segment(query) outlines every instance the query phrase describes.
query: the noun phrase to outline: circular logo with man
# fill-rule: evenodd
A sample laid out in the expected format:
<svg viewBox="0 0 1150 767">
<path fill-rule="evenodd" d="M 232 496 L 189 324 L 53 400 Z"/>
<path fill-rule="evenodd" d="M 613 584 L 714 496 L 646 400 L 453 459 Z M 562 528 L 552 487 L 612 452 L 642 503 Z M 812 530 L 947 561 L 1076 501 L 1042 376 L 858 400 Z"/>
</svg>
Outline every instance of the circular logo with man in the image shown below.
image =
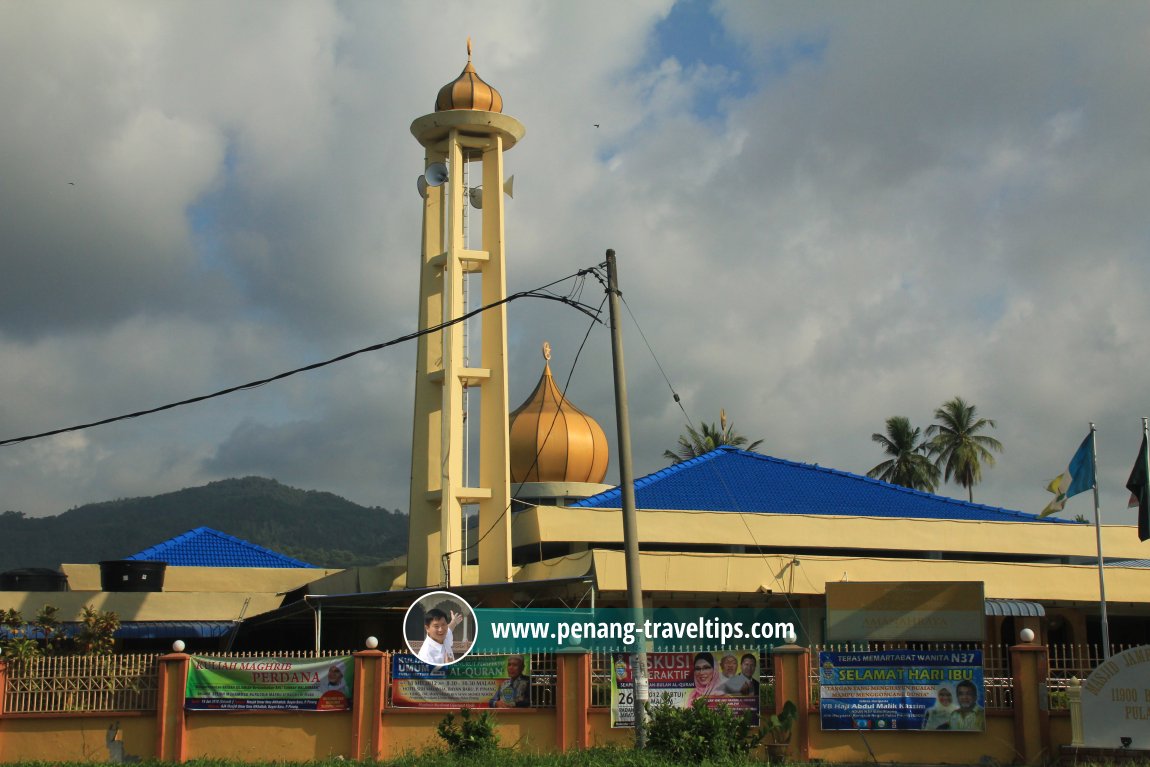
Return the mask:
<svg viewBox="0 0 1150 767">
<path fill-rule="evenodd" d="M 425 663 L 435 667 L 448 666 L 466 657 L 474 645 L 476 634 L 476 622 L 474 610 L 462 597 L 446 591 L 437 591 L 425 594 L 409 607 L 404 622 L 404 638 L 410 652 Z"/>
</svg>

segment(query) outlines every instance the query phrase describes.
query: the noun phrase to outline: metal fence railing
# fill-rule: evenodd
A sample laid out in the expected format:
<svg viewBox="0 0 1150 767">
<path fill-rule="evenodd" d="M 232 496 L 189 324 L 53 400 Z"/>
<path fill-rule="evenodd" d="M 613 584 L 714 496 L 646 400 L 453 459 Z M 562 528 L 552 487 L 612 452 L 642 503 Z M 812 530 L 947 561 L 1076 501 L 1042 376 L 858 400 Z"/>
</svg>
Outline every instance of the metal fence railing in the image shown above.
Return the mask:
<svg viewBox="0 0 1150 767">
<path fill-rule="evenodd" d="M 2 693 L 5 699 L 4 711 L 12 713 L 48 713 L 71 712 L 148 711 L 156 709 L 158 654 L 141 655 L 79 656 L 52 656 L 29 659 L 9 667 L 6 688 Z"/>
<path fill-rule="evenodd" d="M 31 659 L 8 665 L 5 689 L 1 690 L 5 713 L 39 713 L 147 711 L 156 710 L 159 653 L 103 656 L 52 656 Z M 1047 682 L 1050 709 L 1066 709 L 1066 688 L 1071 678 L 1085 679 L 1104 660 L 1100 645 L 1055 645 L 1048 647 L 1049 671 Z M 949 644 L 916 645 L 916 649 L 954 650 L 959 649 L 982 649 L 987 709 L 1011 709 L 1014 693 L 1009 646 L 1001 644 Z M 530 654 L 532 707 L 553 708 L 556 702 L 557 674 L 556 656 L 551 653 Z M 591 707 L 608 708 L 611 704 L 612 652 L 598 652 L 591 654 Z M 822 650 L 835 651 L 896 649 L 892 644 L 811 645 L 811 704 L 818 706 L 819 694 L 818 652 Z M 301 658 L 342 656 L 352 654 L 346 651 L 252 652 L 204 653 L 216 657 L 250 657 Z M 773 670 L 769 651 L 761 654 L 759 668 L 763 706 L 770 706 L 773 700 Z M 1112 655 L 1131 648 L 1115 645 Z"/>
</svg>

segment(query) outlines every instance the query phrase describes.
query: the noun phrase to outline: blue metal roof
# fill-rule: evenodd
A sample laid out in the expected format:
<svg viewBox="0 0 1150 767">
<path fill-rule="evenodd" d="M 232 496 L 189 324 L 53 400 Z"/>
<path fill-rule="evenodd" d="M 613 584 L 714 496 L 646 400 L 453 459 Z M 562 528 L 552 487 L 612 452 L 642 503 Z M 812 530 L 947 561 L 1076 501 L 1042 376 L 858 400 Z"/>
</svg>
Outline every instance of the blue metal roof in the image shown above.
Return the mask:
<svg viewBox="0 0 1150 767">
<path fill-rule="evenodd" d="M 815 465 L 798 463 L 728 447 L 721 448 L 635 480 L 636 507 L 651 510 L 689 510 L 944 519 L 985 521 L 1070 522 L 1053 517 L 1041 518 L 1037 515 L 958 500 L 893 485 L 867 477 Z M 618 487 L 571 504 L 570 507 L 621 508 L 621 494 Z"/>
<path fill-rule="evenodd" d="M 236 621 L 203 621 L 187 620 L 185 621 L 123 621 L 114 635 L 117 638 L 215 638 L 227 635 L 236 625 Z M 82 633 L 83 625 L 77 622 L 65 622 L 60 624 L 59 632 L 66 637 L 75 637 Z M 43 630 L 25 623 L 20 633 L 30 639 L 42 640 L 44 636 Z M 14 633 L 6 628 L 0 626 L 0 639 L 10 639 Z"/>
<path fill-rule="evenodd" d="M 172 566 L 294 568 L 315 568 L 316 566 L 270 550 L 228 534 L 206 527 L 199 527 L 126 558 L 130 560 L 160 561 Z"/>
</svg>

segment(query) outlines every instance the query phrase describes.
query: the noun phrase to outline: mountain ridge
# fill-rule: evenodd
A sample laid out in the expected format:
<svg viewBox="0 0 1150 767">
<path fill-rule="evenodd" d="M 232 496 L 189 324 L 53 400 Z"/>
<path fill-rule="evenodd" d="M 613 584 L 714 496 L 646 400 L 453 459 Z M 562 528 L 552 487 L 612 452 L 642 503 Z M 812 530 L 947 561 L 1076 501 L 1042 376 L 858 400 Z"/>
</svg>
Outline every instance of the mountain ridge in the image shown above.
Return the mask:
<svg viewBox="0 0 1150 767">
<path fill-rule="evenodd" d="M 209 527 L 317 566 L 335 568 L 377 564 L 405 553 L 407 541 L 407 514 L 378 507 L 365 507 L 329 492 L 293 488 L 270 478 L 252 476 L 219 480 L 154 496 L 102 501 L 79 506 L 55 516 L 27 518 L 22 512 L 8 511 L 0 514 L 0 572 L 23 567 L 57 567 L 63 563 L 89 563 L 126 557 L 200 526 Z"/>
</svg>

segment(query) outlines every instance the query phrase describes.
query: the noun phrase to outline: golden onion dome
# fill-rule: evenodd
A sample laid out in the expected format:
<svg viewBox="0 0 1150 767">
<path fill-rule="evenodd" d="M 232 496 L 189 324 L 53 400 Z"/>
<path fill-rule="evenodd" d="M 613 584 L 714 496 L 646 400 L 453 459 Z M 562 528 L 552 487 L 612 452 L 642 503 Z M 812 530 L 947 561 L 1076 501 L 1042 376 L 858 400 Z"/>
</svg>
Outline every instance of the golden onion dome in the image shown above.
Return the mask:
<svg viewBox="0 0 1150 767">
<path fill-rule="evenodd" d="M 501 113 L 503 107 L 502 98 L 499 92 L 479 77 L 471 62 L 471 42 L 469 37 L 467 41 L 468 62 L 458 78 L 442 87 L 437 96 L 435 107 L 436 112 L 451 110 L 466 110 L 485 111 Z"/>
<path fill-rule="evenodd" d="M 525 402 L 510 415 L 509 435 L 510 459 L 510 477 L 512 482 L 578 482 L 601 483 L 607 471 L 609 451 L 605 433 L 596 421 L 565 399 L 553 380 L 548 361 L 535 389 Z M 545 361 L 550 359 L 550 346 L 546 342 L 543 347 Z"/>
</svg>

